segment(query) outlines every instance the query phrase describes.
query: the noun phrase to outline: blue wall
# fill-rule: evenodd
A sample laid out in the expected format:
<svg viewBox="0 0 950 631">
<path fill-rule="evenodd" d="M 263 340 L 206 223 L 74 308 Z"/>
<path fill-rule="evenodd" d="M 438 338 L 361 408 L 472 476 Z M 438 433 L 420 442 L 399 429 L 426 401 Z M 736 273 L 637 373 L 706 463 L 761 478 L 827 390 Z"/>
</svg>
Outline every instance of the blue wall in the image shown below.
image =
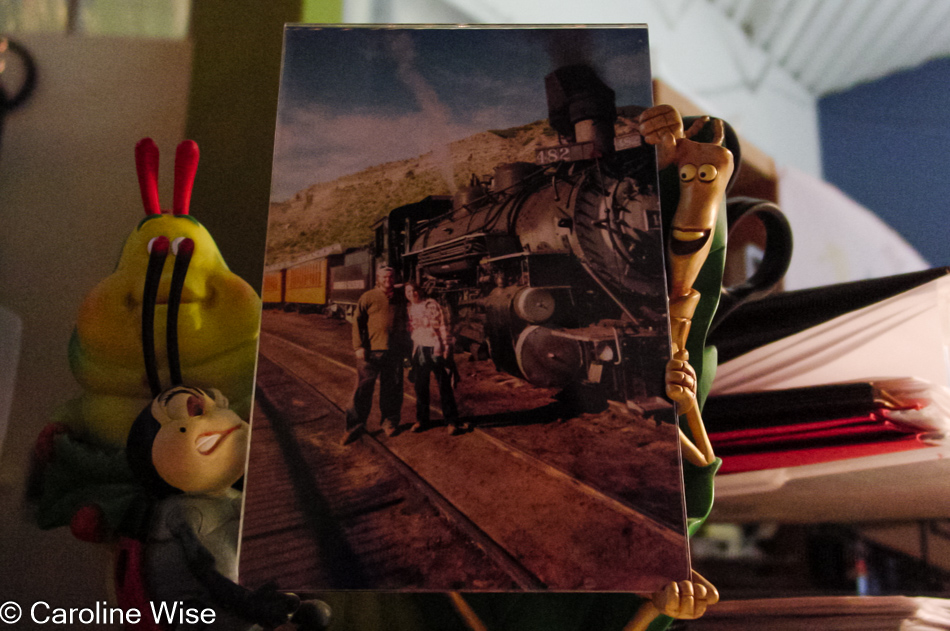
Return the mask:
<svg viewBox="0 0 950 631">
<path fill-rule="evenodd" d="M 874 212 L 897 231 L 934 266 L 950 266 L 950 59 L 943 59 L 819 100 L 819 115 L 825 179 Z"/>
</svg>

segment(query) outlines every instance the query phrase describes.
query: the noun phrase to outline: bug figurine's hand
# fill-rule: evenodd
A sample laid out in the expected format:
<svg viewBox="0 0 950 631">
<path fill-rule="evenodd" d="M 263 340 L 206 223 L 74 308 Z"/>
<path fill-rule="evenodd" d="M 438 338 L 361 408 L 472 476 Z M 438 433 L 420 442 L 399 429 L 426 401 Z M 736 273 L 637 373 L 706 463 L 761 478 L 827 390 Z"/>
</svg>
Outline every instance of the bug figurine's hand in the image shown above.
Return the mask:
<svg viewBox="0 0 950 631">
<path fill-rule="evenodd" d="M 657 147 L 658 168 L 662 169 L 672 163 L 675 154 L 677 141 L 683 138 L 689 138 L 696 134 L 709 119 L 709 117 L 701 117 L 694 122 L 689 130 L 684 130 L 684 125 L 682 117 L 676 109 L 670 105 L 662 104 L 650 108 L 641 113 L 638 121 L 640 133 L 646 142 Z"/>
<path fill-rule="evenodd" d="M 652 596 L 651 602 L 661 614 L 678 619 L 695 619 L 701 617 L 709 606 L 716 604 L 719 599 L 718 590 L 708 581 L 693 570 L 691 580 L 672 582 Z"/>
<path fill-rule="evenodd" d="M 697 389 L 697 377 L 695 371 L 688 361 L 688 353 L 684 350 L 675 354 L 673 359 L 668 362 L 665 375 L 666 391 L 667 396 L 679 406 L 679 413 L 683 414 L 696 405 Z"/>
<path fill-rule="evenodd" d="M 718 589 L 693 569 L 690 580 L 672 582 L 653 594 L 650 600 L 643 603 L 629 623 L 624 627 L 624 631 L 645 631 L 658 616 L 663 615 L 676 619 L 696 619 L 704 615 L 708 607 L 715 605 L 719 600 Z"/>
</svg>

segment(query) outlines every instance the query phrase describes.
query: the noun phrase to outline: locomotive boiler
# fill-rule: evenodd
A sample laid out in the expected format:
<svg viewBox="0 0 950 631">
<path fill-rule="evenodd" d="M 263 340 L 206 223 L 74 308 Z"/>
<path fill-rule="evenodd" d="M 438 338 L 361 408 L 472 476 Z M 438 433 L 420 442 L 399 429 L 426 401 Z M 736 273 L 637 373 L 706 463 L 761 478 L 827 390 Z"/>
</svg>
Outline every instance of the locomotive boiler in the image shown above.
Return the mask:
<svg viewBox="0 0 950 631">
<path fill-rule="evenodd" d="M 377 259 L 398 268 L 406 279 L 414 279 L 444 304 L 452 315 L 456 336 L 476 348 L 486 348 L 497 367 L 539 386 L 561 388 L 585 385 L 632 406 L 647 407 L 646 392 L 663 392 L 662 380 L 669 349 L 661 223 L 654 150 L 636 134 L 616 137 L 617 111 L 614 92 L 587 66 L 562 67 L 545 78 L 550 125 L 557 133 L 560 144 L 537 149 L 535 163 L 520 162 L 498 165 L 490 176 L 472 176 L 471 183 L 451 197 L 432 197 L 394 210 L 376 225 L 374 248 Z"/>
</svg>

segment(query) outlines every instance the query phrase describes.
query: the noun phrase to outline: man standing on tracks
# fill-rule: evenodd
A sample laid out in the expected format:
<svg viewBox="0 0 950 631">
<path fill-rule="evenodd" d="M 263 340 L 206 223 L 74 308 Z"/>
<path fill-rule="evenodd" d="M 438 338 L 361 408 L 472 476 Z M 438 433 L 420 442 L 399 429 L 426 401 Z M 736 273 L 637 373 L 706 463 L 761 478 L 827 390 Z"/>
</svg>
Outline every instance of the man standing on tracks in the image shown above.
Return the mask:
<svg viewBox="0 0 950 631">
<path fill-rule="evenodd" d="M 387 435 L 392 436 L 398 431 L 403 397 L 403 370 L 404 358 L 408 355 L 407 310 L 402 292 L 395 292 L 395 271 L 389 267 L 379 267 L 376 276 L 376 286 L 362 295 L 358 300 L 353 325 L 353 343 L 357 359 L 358 381 L 352 405 L 346 412 L 346 426 L 342 444 L 346 445 L 356 440 L 365 432 L 367 419 L 371 410 L 373 394 L 377 377 L 380 383 L 379 400 L 382 426 Z"/>
</svg>

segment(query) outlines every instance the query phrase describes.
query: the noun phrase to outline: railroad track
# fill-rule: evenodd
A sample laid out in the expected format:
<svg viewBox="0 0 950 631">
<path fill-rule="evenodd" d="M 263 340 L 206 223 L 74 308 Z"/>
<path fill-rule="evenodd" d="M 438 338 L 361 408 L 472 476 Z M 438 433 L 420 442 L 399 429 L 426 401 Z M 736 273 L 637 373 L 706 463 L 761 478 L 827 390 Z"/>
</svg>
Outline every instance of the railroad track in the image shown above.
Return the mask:
<svg viewBox="0 0 950 631">
<path fill-rule="evenodd" d="M 253 432 L 255 450 L 248 471 L 241 559 L 241 581 L 255 587 L 274 579 L 285 589 L 391 589 L 412 585 L 426 587 L 427 575 L 438 575 L 451 582 L 483 585 L 485 589 L 505 589 L 517 587 L 506 571 L 497 569 L 491 559 L 471 544 L 472 534 L 446 514 L 385 455 L 385 450 L 372 449 L 372 437 L 344 449 L 338 445 L 344 413 L 313 388 L 297 389 L 287 398 L 287 385 L 301 386 L 293 372 L 262 357 L 259 368 L 258 412 Z M 458 567 L 441 568 L 440 563 L 449 556 L 462 561 Z M 295 550 L 293 555 L 272 555 L 273 548 Z M 300 409 L 306 409 L 309 417 L 301 420 Z M 258 464 L 258 450 L 266 455 Z M 277 501 L 284 506 L 274 511 Z M 258 428 L 258 416 L 265 420 Z"/>
<path fill-rule="evenodd" d="M 346 448 L 339 446 L 345 406 L 352 391 L 355 371 L 337 351 L 339 345 L 331 341 L 326 348 L 314 347 L 306 329 L 277 331 L 265 329 L 262 339 L 241 561 L 241 581 L 252 586 L 274 578 L 286 589 L 412 588 L 417 589 L 619 589 L 644 592 L 665 581 L 673 565 L 685 565 L 683 532 L 645 514 L 623 498 L 573 476 L 568 470 L 507 438 L 513 429 L 481 430 L 454 437 L 437 430 L 386 437 L 374 432 Z M 415 403 L 408 395 L 403 418 L 410 418 Z M 292 550 L 292 554 L 273 554 L 273 549 Z"/>
</svg>

